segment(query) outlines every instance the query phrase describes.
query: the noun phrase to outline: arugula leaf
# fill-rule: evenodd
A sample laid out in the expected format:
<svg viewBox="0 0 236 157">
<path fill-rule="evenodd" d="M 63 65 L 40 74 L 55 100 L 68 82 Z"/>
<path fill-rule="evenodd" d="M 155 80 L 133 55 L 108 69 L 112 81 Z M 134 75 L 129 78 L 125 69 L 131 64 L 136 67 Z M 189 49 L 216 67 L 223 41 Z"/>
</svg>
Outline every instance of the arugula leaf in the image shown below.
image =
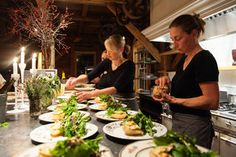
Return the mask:
<svg viewBox="0 0 236 157">
<path fill-rule="evenodd" d="M 5 127 L 5 128 L 9 126 L 9 123 L 7 122 L 2 122 L 4 123 L 0 123 L 0 127 Z"/>
<path fill-rule="evenodd" d="M 99 143 L 102 139 L 102 136 L 99 136 L 95 138 L 97 139 L 87 140 L 83 140 L 78 137 L 74 137 L 66 140 L 57 142 L 56 146 L 55 147 L 51 152 L 51 154 L 55 157 L 85 157 L 98 156 L 99 154 Z"/>
<path fill-rule="evenodd" d="M 154 132 L 155 133 L 153 129 L 154 125 L 151 118 L 146 116 L 141 112 L 136 113 L 138 114 L 133 115 L 129 115 L 125 120 L 126 121 L 133 121 L 145 132 L 143 133 L 147 133 L 151 136 L 153 136 Z"/>
<path fill-rule="evenodd" d="M 173 131 L 168 131 L 165 136 L 160 137 L 156 137 L 154 138 L 154 142 L 156 146 L 166 146 L 172 144 L 174 144 L 174 148 L 168 153 L 174 157 L 215 157 L 216 155 L 216 153 L 212 151 L 201 153 L 199 149 L 196 146 L 196 140 L 193 138 L 191 138 L 185 134 L 183 135 L 181 135 Z"/>
<path fill-rule="evenodd" d="M 64 134 L 65 138 L 66 137 L 81 136 L 80 137 L 85 135 L 86 133 L 86 129 L 85 127 L 87 122 L 90 120 L 89 117 L 84 117 L 84 114 L 83 114 L 79 112 L 75 112 L 70 116 L 65 117 L 64 121 L 62 122 L 62 126 L 61 130 Z"/>
</svg>

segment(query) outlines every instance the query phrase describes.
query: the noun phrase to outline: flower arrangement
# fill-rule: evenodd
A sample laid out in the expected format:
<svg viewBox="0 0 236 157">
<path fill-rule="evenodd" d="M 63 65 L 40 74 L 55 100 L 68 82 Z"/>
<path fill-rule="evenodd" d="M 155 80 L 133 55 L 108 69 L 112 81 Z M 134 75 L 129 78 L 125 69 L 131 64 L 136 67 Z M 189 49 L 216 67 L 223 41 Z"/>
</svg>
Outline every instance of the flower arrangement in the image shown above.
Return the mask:
<svg viewBox="0 0 236 157">
<path fill-rule="evenodd" d="M 30 112 L 33 117 L 36 116 L 45 110 L 48 106 L 52 104 L 52 100 L 55 95 L 60 91 L 61 87 L 61 83 L 59 77 L 57 76 L 51 77 L 53 76 L 36 76 L 26 81 L 26 92 L 30 101 Z"/>
</svg>

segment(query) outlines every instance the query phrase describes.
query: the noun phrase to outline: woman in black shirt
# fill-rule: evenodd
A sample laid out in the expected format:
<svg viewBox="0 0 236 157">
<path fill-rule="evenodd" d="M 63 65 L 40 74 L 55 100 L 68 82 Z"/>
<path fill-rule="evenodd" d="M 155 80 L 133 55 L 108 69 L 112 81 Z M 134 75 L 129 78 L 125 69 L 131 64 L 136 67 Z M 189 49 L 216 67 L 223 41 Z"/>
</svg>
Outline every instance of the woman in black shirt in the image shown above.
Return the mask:
<svg viewBox="0 0 236 157">
<path fill-rule="evenodd" d="M 86 83 L 103 74 L 99 82 L 96 85 L 96 90 L 87 92 L 78 92 L 77 94 L 79 101 L 85 100 L 103 94 L 112 94 L 118 99 L 122 101 L 127 104 L 130 109 L 134 110 L 138 110 L 136 103 L 134 95 L 133 87 L 133 83 L 135 71 L 135 67 L 133 62 L 125 58 L 124 57 L 124 53 L 127 53 L 129 49 L 125 42 L 125 38 L 119 35 L 113 35 L 106 39 L 104 43 L 107 51 L 107 58 L 95 67 L 95 69 L 86 75 L 81 75 L 76 78 L 73 77 L 68 80 L 65 86 L 70 89 L 74 88 L 77 83 Z M 104 74 L 104 70 L 106 73 Z"/>
<path fill-rule="evenodd" d="M 204 21 L 197 16 L 199 15 L 181 15 L 172 22 L 169 27 L 170 36 L 173 41 L 174 46 L 181 54 L 185 54 L 178 64 L 175 76 L 173 78 L 171 84 L 171 91 L 170 95 L 163 93 L 160 99 L 153 97 L 155 100 L 168 102 L 172 111 L 172 129 L 180 133 L 185 133 L 196 138 L 198 144 L 205 147 L 210 148 L 214 131 L 212 126 L 210 110 L 217 109 L 219 104 L 219 98 L 218 77 L 219 73 L 216 61 L 213 56 L 209 51 L 203 49 L 199 44 L 198 39 L 201 33 L 204 32 Z M 167 76 L 164 76 L 155 81 L 157 85 L 163 87 L 171 82 Z"/>
</svg>

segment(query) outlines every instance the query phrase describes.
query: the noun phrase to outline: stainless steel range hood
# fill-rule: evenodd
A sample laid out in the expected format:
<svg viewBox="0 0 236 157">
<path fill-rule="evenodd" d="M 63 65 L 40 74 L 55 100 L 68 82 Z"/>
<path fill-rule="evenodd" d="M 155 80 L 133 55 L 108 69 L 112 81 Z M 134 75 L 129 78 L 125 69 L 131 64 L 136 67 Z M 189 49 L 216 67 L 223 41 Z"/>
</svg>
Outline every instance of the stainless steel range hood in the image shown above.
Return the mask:
<svg viewBox="0 0 236 157">
<path fill-rule="evenodd" d="M 217 37 L 234 33 L 236 33 L 236 7 L 232 7 L 232 8 L 225 10 L 211 16 L 204 19 L 206 23 L 205 28 L 205 32 L 202 38 L 202 40 L 212 39 L 213 38 Z"/>
<path fill-rule="evenodd" d="M 202 36 L 200 40 L 206 40 L 229 34 L 236 33 L 236 4 L 234 1 L 234 5 L 229 6 L 224 9 L 219 10 L 216 12 L 214 12 L 214 7 L 206 14 L 204 13 L 208 11 L 206 6 L 203 11 L 199 11 L 200 15 L 203 15 L 202 19 L 204 19 L 206 23 L 205 28 L 205 32 L 203 36 Z M 142 32 L 148 39 L 152 41 L 156 41 L 171 42 L 168 31 L 168 26 L 173 19 L 179 15 L 181 15 L 181 13 L 179 13 L 174 15 L 170 15 L 169 19 L 166 19 L 143 30 Z M 182 14 L 190 12 L 190 11 L 186 12 L 182 12 Z"/>
<path fill-rule="evenodd" d="M 210 16 L 206 18 L 204 18 L 204 20 L 206 23 L 205 28 L 205 32 L 203 36 L 202 35 L 201 40 L 206 40 L 234 33 L 236 33 L 236 8 L 235 6 L 231 8 L 220 12 Z M 169 33 L 167 33 L 160 37 L 154 39 L 151 41 L 171 42 L 169 35 Z"/>
</svg>

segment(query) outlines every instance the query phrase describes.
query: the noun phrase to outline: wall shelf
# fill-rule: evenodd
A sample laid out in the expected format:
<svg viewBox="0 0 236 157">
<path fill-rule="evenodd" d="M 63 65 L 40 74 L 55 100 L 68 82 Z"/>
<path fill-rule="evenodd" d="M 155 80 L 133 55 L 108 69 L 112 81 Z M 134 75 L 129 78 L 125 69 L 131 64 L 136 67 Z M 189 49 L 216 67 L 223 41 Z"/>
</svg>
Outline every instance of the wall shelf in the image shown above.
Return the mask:
<svg viewBox="0 0 236 157">
<path fill-rule="evenodd" d="M 228 66 L 224 67 L 219 67 L 219 71 L 223 71 L 236 70 L 236 66 Z"/>
</svg>

